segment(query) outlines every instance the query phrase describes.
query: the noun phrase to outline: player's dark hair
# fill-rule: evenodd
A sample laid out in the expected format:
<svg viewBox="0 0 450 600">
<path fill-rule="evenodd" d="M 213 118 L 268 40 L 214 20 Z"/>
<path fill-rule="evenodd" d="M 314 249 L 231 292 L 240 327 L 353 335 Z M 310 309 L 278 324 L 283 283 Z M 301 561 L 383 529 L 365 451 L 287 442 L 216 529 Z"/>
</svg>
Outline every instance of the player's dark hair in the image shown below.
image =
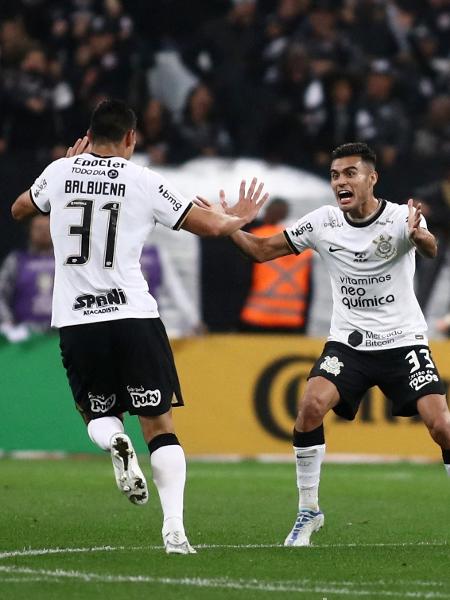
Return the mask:
<svg viewBox="0 0 450 600">
<path fill-rule="evenodd" d="M 119 100 L 110 99 L 101 102 L 94 110 L 91 117 L 90 130 L 94 141 L 104 140 L 114 142 L 119 142 L 129 130 L 135 129 L 137 121 L 134 111 L 123 102 Z"/>
<path fill-rule="evenodd" d="M 349 143 L 343 144 L 339 146 L 334 149 L 331 156 L 332 160 L 333 160 L 349 156 L 360 156 L 361 160 L 371 165 L 375 170 L 376 164 L 376 153 L 365 143 L 359 142 L 354 143 Z"/>
</svg>

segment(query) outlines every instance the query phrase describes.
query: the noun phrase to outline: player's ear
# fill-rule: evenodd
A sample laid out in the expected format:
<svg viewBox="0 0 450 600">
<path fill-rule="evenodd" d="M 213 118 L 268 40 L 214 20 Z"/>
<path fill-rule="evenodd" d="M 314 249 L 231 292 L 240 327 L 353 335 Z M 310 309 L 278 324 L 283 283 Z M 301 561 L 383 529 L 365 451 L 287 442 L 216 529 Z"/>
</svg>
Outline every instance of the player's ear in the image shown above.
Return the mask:
<svg viewBox="0 0 450 600">
<path fill-rule="evenodd" d="M 134 129 L 130 129 L 125 135 L 125 143 L 127 148 L 135 145 L 136 141 L 136 132 Z"/>
<path fill-rule="evenodd" d="M 92 144 L 93 140 L 93 136 L 91 131 L 89 128 L 86 133 L 87 136 L 89 140 L 89 143 Z"/>
<path fill-rule="evenodd" d="M 378 180 L 378 174 L 374 169 L 370 174 L 369 176 L 371 183 L 372 187 L 373 185 L 374 187 Z"/>
</svg>

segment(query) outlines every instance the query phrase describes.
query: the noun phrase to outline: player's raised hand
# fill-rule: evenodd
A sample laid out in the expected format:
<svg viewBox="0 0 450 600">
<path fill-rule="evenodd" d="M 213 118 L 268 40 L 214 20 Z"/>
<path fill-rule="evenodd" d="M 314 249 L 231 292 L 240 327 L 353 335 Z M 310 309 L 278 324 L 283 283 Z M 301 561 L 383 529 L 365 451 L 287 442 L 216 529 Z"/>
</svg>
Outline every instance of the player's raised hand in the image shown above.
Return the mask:
<svg viewBox="0 0 450 600">
<path fill-rule="evenodd" d="M 90 150 L 90 143 L 88 137 L 84 136 L 83 138 L 78 138 L 74 144 L 67 149 L 66 156 L 67 158 L 75 156 Z"/>
<path fill-rule="evenodd" d="M 237 203 L 232 206 L 229 206 L 226 200 L 224 191 L 220 190 L 220 202 L 224 212 L 227 214 L 247 219 L 247 222 L 251 222 L 256 216 L 269 197 L 269 193 L 266 193 L 261 197 L 264 186 L 264 182 L 258 183 L 257 178 L 253 178 L 247 190 L 246 189 L 246 181 L 242 179 L 239 190 L 239 199 Z"/>
<path fill-rule="evenodd" d="M 408 203 L 408 208 L 409 212 L 408 217 L 408 227 L 409 237 L 413 239 L 417 233 L 420 226 L 420 222 L 422 215 L 420 202 L 414 209 L 414 200 L 409 198 Z"/>
</svg>

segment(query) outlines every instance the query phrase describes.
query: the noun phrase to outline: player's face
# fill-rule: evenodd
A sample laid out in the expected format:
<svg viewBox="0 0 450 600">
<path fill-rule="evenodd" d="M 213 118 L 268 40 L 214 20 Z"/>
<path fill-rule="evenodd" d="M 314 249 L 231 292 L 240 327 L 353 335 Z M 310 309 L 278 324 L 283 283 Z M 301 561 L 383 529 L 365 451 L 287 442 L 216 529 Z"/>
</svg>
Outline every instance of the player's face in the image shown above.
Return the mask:
<svg viewBox="0 0 450 600">
<path fill-rule="evenodd" d="M 376 173 L 369 164 L 363 162 L 359 156 L 350 156 L 336 159 L 332 162 L 330 171 L 331 177 L 331 185 L 335 195 L 339 208 L 344 212 L 357 211 L 373 197 L 373 187 L 377 179 Z"/>
</svg>

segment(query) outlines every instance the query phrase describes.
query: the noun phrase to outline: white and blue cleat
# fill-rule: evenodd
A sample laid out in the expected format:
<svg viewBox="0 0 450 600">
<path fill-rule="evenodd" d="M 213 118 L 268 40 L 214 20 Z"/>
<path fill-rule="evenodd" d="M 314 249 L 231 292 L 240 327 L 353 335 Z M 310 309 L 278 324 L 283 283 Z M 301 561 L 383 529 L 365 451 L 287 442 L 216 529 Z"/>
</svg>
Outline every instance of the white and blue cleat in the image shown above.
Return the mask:
<svg viewBox="0 0 450 600">
<path fill-rule="evenodd" d="M 324 514 L 320 511 L 315 511 L 308 509 L 300 509 L 293 527 L 291 531 L 285 540 L 284 546 L 295 547 L 304 547 L 310 545 L 310 539 L 311 535 L 322 527 L 324 523 Z"/>
</svg>

